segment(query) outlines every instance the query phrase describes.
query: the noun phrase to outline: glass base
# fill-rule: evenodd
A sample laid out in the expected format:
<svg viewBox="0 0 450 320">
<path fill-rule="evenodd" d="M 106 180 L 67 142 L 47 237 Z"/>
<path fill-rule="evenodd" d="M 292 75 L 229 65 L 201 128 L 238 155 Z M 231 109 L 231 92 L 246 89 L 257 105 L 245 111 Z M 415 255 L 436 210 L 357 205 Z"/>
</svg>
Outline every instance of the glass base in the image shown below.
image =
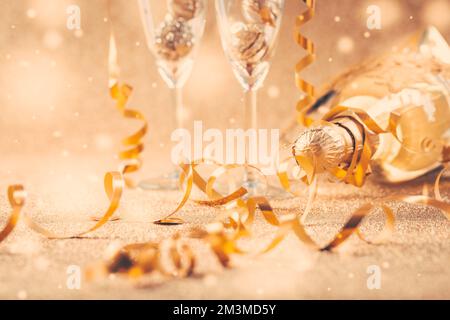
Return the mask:
<svg viewBox="0 0 450 320">
<path fill-rule="evenodd" d="M 266 194 L 269 200 L 281 200 L 293 198 L 293 195 L 290 193 L 284 190 L 283 188 L 271 185 L 269 185 L 267 189 L 267 190 Z"/>
<path fill-rule="evenodd" d="M 164 175 L 151 178 L 139 182 L 138 187 L 144 190 L 179 190 L 179 179 L 180 175 L 178 171 L 174 171 Z"/>
</svg>

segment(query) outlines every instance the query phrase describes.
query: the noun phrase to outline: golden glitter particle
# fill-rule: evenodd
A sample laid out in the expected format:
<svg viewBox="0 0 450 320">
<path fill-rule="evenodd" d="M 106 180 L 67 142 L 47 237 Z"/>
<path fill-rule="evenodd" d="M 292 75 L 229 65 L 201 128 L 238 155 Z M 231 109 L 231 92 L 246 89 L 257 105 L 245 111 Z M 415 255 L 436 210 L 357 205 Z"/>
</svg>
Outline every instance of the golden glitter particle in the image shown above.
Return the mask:
<svg viewBox="0 0 450 320">
<path fill-rule="evenodd" d="M 328 60 L 328 62 L 332 62 L 333 61 L 332 57 L 329 57 Z"/>
<path fill-rule="evenodd" d="M 369 38 L 370 36 L 370 32 L 366 31 L 364 34 L 365 39 L 366 38 Z"/>
<path fill-rule="evenodd" d="M 107 150 L 111 150 L 111 149 L 113 145 L 113 140 L 109 135 L 103 134 L 96 134 L 98 135 L 94 136 L 94 146 L 95 146 L 97 150 L 101 150 L 105 151 Z"/>
<path fill-rule="evenodd" d="M 59 32 L 54 30 L 49 30 L 51 31 L 48 31 L 44 34 L 43 41 L 44 46 L 49 49 L 56 49 L 62 45 L 63 39 Z"/>
<path fill-rule="evenodd" d="M 339 51 L 342 53 L 346 54 L 352 52 L 354 48 L 354 42 L 352 38 L 348 36 L 344 36 L 340 38 L 339 39 L 337 45 Z"/>
<path fill-rule="evenodd" d="M 82 37 L 84 33 L 82 29 L 76 29 L 74 32 L 75 37 L 80 38 Z"/>
<path fill-rule="evenodd" d="M 340 22 L 341 20 L 340 16 L 335 16 L 334 19 L 335 22 Z"/>
<path fill-rule="evenodd" d="M 27 299 L 27 295 L 28 296 L 26 291 L 24 290 L 20 290 L 17 294 L 17 298 L 21 300 L 23 300 Z"/>
<path fill-rule="evenodd" d="M 35 10 L 31 8 L 27 10 L 26 13 L 27 17 L 31 19 L 34 19 L 36 16 L 37 15 Z"/>
<path fill-rule="evenodd" d="M 267 93 L 270 98 L 274 99 L 279 97 L 280 95 L 280 90 L 278 86 L 272 85 L 270 86 L 269 87 Z"/>
</svg>

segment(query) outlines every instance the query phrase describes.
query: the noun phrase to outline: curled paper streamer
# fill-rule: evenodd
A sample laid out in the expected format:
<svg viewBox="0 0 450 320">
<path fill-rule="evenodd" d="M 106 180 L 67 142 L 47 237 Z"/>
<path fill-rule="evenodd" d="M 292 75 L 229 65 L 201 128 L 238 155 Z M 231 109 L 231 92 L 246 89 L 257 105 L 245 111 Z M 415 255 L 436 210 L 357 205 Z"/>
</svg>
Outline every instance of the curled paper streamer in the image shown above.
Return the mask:
<svg viewBox="0 0 450 320">
<path fill-rule="evenodd" d="M 299 241 L 312 249 L 322 251 L 332 251 L 342 245 L 350 236 L 354 234 L 364 241 L 371 244 L 379 244 L 384 242 L 394 230 L 395 222 L 394 211 L 383 202 L 392 201 L 402 201 L 410 203 L 430 205 L 439 209 L 450 219 L 450 205 L 439 198 L 439 183 L 443 170 L 438 174 L 435 184 L 435 199 L 428 196 L 396 196 L 383 199 L 380 203 L 373 204 L 368 202 L 353 212 L 343 225 L 339 232 L 325 245 L 319 245 L 308 233 L 305 227 L 299 219 L 298 215 L 287 219 L 280 219 L 266 197 L 258 196 L 243 198 L 248 192 L 243 186 L 225 196 L 214 190 L 214 183 L 222 175 L 236 166 L 213 164 L 219 167 L 207 180 L 201 177 L 196 170 L 198 166 L 207 163 L 203 161 L 182 166 L 184 175 L 183 182 L 187 184 L 183 198 L 177 209 L 164 219 L 157 222 L 174 219 L 177 223 L 182 222 L 181 218 L 174 218 L 173 214 L 179 211 L 190 197 L 193 185 L 197 187 L 207 195 L 209 200 L 194 200 L 204 205 L 219 206 L 227 210 L 218 216 L 218 221 L 209 224 L 202 228 L 196 228 L 183 235 L 177 234 L 169 241 L 176 241 L 198 239 L 209 245 L 213 253 L 224 267 L 230 267 L 231 254 L 250 254 L 239 247 L 238 241 L 242 238 L 251 236 L 250 229 L 255 219 L 255 215 L 258 208 L 266 222 L 273 226 L 277 230 L 271 242 L 261 251 L 253 253 L 258 255 L 266 253 L 276 248 L 284 239 L 287 235 L 293 233 Z M 195 273 L 195 251 L 186 241 L 181 245 L 173 245 L 169 251 L 171 264 L 163 264 L 161 257 L 165 252 L 161 242 L 144 244 L 128 245 L 119 250 L 114 257 L 101 267 L 106 273 L 117 272 L 134 277 L 157 272 L 170 277 L 187 277 Z M 380 207 L 385 215 L 385 226 L 375 239 L 366 239 L 360 228 L 365 218 L 369 215 L 375 207 Z M 290 184 L 287 178 L 287 173 L 281 170 L 279 176 L 285 190 L 289 190 Z M 311 189 L 305 211 L 310 211 L 315 195 L 315 189 Z M 315 187 L 316 178 L 314 175 L 310 186 Z M 308 180 L 304 179 L 304 183 L 308 184 Z M 308 173 L 304 172 L 305 178 Z"/>
<path fill-rule="evenodd" d="M 338 233 L 325 245 L 319 245 L 308 233 L 298 215 L 285 219 L 280 219 L 272 207 L 268 198 L 261 196 L 255 196 L 244 199 L 249 191 L 243 186 L 225 196 L 215 190 L 215 184 L 221 176 L 239 165 L 221 165 L 217 163 L 203 160 L 181 165 L 182 171 L 180 178 L 180 184 L 185 185 L 185 191 L 182 200 L 176 209 L 163 219 L 156 222 L 160 224 L 181 224 L 183 220 L 174 216 L 184 205 L 190 197 L 194 185 L 207 196 L 208 200 L 192 200 L 202 205 L 225 207 L 225 212 L 218 216 L 218 221 L 184 236 L 188 239 L 193 237 L 198 238 L 209 244 L 213 252 L 225 268 L 230 265 L 231 255 L 247 253 L 239 247 L 238 242 L 240 238 L 252 236 L 250 231 L 258 208 L 265 221 L 278 230 L 272 240 L 262 251 L 253 253 L 260 254 L 268 252 L 276 248 L 288 234 L 292 233 L 305 245 L 315 250 L 326 251 L 331 251 L 342 245 L 350 236 L 354 234 L 364 241 L 371 244 L 381 244 L 394 232 L 395 219 L 393 210 L 384 203 L 390 201 L 400 201 L 416 204 L 430 205 L 439 209 L 450 219 L 450 204 L 444 202 L 439 190 L 440 180 L 448 165 L 437 175 L 434 186 L 435 199 L 426 195 L 418 196 L 397 196 L 385 198 L 377 203 L 366 203 L 352 213 Z M 360 120 L 364 125 L 361 151 L 354 154 L 351 163 L 348 168 L 335 168 L 329 172 L 348 183 L 358 186 L 362 185 L 366 176 L 372 151 L 366 140 L 369 131 L 376 133 L 383 133 L 390 132 L 398 139 L 396 135 L 397 119 L 396 114 L 391 114 L 388 128 L 382 128 L 364 111 L 356 108 L 336 107 L 329 112 L 321 121 L 323 123 L 335 116 L 345 112 L 345 116 Z M 295 161 L 303 168 L 303 173 L 299 180 L 309 186 L 309 196 L 303 215 L 304 216 L 311 210 L 317 189 L 317 172 L 315 159 L 307 159 L 300 156 L 294 156 Z M 360 228 L 364 220 L 376 207 L 382 208 L 385 218 L 385 226 L 375 239 L 367 239 Z M 291 183 L 288 177 L 287 164 L 291 159 L 287 159 L 281 163 L 278 178 L 284 190 L 295 195 L 301 195 L 292 190 Z M 202 178 L 196 168 L 201 165 L 213 165 L 217 167 L 207 179 Z M 135 274 L 134 267 L 140 270 L 138 274 L 145 274 L 148 269 L 146 265 L 137 260 L 130 264 L 133 268 L 125 272 Z M 162 248 L 158 245 L 153 253 L 159 257 L 162 253 Z M 444 148 L 443 159 L 448 159 L 445 152 L 449 148 Z M 194 248 L 188 251 L 193 254 Z"/>
<path fill-rule="evenodd" d="M 28 213 L 21 213 L 24 206 L 25 205 L 26 195 L 23 185 L 13 185 L 8 188 L 8 198 L 12 211 L 6 224 L 2 231 L 0 231 L 0 242 L 6 239 L 16 227 L 20 217 L 22 215 L 25 222 L 30 229 L 50 239 L 62 239 L 79 238 L 84 237 L 90 233 L 102 227 L 105 223 L 109 221 L 119 206 L 124 183 L 122 176 L 119 172 L 109 172 L 105 174 L 104 183 L 104 188 L 110 202 L 108 208 L 99 220 L 92 227 L 85 231 L 70 235 L 59 235 L 37 224 Z"/>
<path fill-rule="evenodd" d="M 187 239 L 199 239 L 208 244 L 220 263 L 225 267 L 230 267 L 231 254 L 242 254 L 246 252 L 238 247 L 238 240 L 251 234 L 248 230 L 254 221 L 256 209 L 260 209 L 265 220 L 279 230 L 272 241 L 260 254 L 265 253 L 272 250 L 280 244 L 287 234 L 293 231 L 302 242 L 315 249 L 330 250 L 338 246 L 354 233 L 364 217 L 370 212 L 371 207 L 366 206 L 355 212 L 335 238 L 327 247 L 320 248 L 308 234 L 297 218 L 284 222 L 280 222 L 269 202 L 265 197 L 252 197 L 246 200 L 238 198 L 228 202 L 231 206 L 219 221 L 208 225 L 203 228 L 196 228 L 183 237 Z M 176 266 L 181 267 L 179 249 L 171 249 L 171 267 L 163 263 L 161 257 L 164 253 L 162 242 L 126 246 L 119 250 L 102 268 L 108 272 L 126 274 L 132 277 L 157 272 L 167 276 L 188 276 L 194 273 L 195 262 L 194 249 L 190 249 L 188 244 L 184 243 L 185 260 L 184 269 L 171 275 L 167 270 Z M 387 227 L 393 226 L 393 217 L 392 212 L 389 212 Z M 178 233 L 174 239 L 179 239 Z M 132 254 L 129 249 L 135 250 Z M 94 271 L 90 270 L 90 273 L 97 273 Z"/>
<path fill-rule="evenodd" d="M 125 182 L 128 187 L 132 188 L 136 186 L 135 182 L 125 175 L 138 171 L 142 165 L 142 161 L 140 156 L 144 148 L 143 140 L 147 132 L 148 125 L 144 115 L 140 111 L 127 108 L 127 102 L 133 90 L 132 87 L 127 84 L 120 85 L 118 79 L 119 79 L 120 69 L 118 64 L 116 43 L 114 33 L 111 28 L 109 55 L 109 81 L 110 95 L 116 102 L 116 107 L 125 119 L 135 119 L 139 120 L 143 123 L 141 128 L 133 134 L 127 137 L 122 140 L 122 145 L 125 149 L 119 152 L 119 158 L 122 162 L 120 165 L 119 170 L 124 176 Z"/>
<path fill-rule="evenodd" d="M 25 221 L 30 228 L 36 232 L 50 239 L 61 239 L 80 238 L 85 236 L 92 232 L 97 230 L 112 218 L 119 206 L 124 184 L 123 176 L 118 172 L 106 172 L 104 179 L 104 186 L 105 192 L 110 202 L 108 208 L 98 221 L 91 227 L 85 231 L 69 235 L 60 235 L 46 229 L 35 222 L 30 215 L 24 214 Z"/>
<path fill-rule="evenodd" d="M 298 89 L 302 91 L 305 96 L 298 101 L 296 107 L 298 114 L 297 120 L 301 125 L 308 126 L 312 123 L 313 120 L 307 116 L 314 101 L 315 95 L 315 86 L 305 80 L 300 76 L 301 71 L 307 67 L 315 61 L 315 47 L 312 41 L 301 34 L 299 29 L 314 17 L 316 1 L 314 0 L 303 0 L 307 7 L 307 10 L 301 14 L 296 19 L 296 27 L 294 33 L 294 38 L 297 44 L 307 52 L 308 54 L 298 61 L 295 67 L 295 82 Z"/>
<path fill-rule="evenodd" d="M 180 241 L 179 235 L 175 235 L 169 239 L 169 258 L 172 263 L 169 267 L 161 261 L 161 247 L 162 243 L 152 242 L 131 244 L 123 247 L 112 257 L 108 265 L 100 272 L 111 273 L 126 273 L 130 276 L 136 278 L 143 274 L 157 271 L 166 276 L 181 277 L 187 277 L 192 275 L 195 265 L 195 258 L 190 247 Z M 93 277 L 91 269 L 88 273 L 88 278 Z M 94 271 L 98 274 L 98 269 Z"/>
<path fill-rule="evenodd" d="M 26 198 L 26 194 L 22 185 L 12 185 L 8 187 L 8 200 L 11 207 L 12 211 L 6 224 L 4 228 L 0 232 L 0 242 L 7 238 L 16 226 L 19 220 L 21 211 L 25 203 Z"/>
</svg>

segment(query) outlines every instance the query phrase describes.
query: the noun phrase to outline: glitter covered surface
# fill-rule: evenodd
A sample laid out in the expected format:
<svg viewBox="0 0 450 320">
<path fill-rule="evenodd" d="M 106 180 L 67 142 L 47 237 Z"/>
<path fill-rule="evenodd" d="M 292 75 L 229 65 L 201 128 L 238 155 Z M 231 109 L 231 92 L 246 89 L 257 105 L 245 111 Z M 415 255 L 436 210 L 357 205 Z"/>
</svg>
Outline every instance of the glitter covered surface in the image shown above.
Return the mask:
<svg viewBox="0 0 450 320">
<path fill-rule="evenodd" d="M 449 223 L 437 209 L 418 205 L 392 203 L 397 219 L 395 232 L 389 242 L 383 245 L 368 245 L 354 236 L 335 253 L 310 251 L 291 235 L 273 252 L 260 257 L 239 256 L 234 259 L 232 269 L 224 270 L 205 248 L 198 248 L 199 276 L 192 278 L 148 285 L 144 280 L 136 284 L 116 276 L 89 282 L 82 279 L 81 290 L 69 290 L 66 285 L 68 267 L 75 264 L 83 268 L 102 259 L 111 246 L 166 238 L 175 232 L 212 221 L 220 210 L 188 203 L 181 214 L 188 223 L 181 226 L 160 226 L 150 223 L 173 209 L 180 196 L 177 192 L 154 192 L 126 190 L 121 209 L 122 220 L 108 223 L 87 239 L 48 240 L 34 233 L 21 223 L 18 228 L 0 247 L 0 298 L 19 298 L 20 293 L 26 292 L 26 298 L 100 298 L 185 299 L 282 298 L 292 299 L 315 298 L 449 298 L 450 274 L 447 264 L 450 258 Z M 94 172 L 101 172 L 108 159 L 76 156 L 77 167 L 54 163 L 52 171 L 43 169 L 51 159 L 40 156 L 22 173 L 28 182 L 29 198 L 25 211 L 32 212 L 36 220 L 52 230 L 67 234 L 84 229 L 91 224 L 89 216 L 103 210 L 107 202 L 102 190 L 101 175 L 96 180 Z M 308 231 L 320 242 L 327 243 L 352 211 L 367 201 L 376 201 L 384 196 L 396 194 L 419 194 L 423 182 L 433 180 L 433 174 L 425 179 L 399 187 L 389 187 L 370 182 L 362 190 L 349 186 L 321 183 L 315 208 L 308 218 Z M 255 222 L 253 239 L 242 243 L 243 248 L 260 248 L 269 241 L 275 230 L 259 219 Z M 281 215 L 294 212 L 304 207 L 306 196 L 302 198 L 273 201 L 276 212 Z M 382 228 L 383 220 L 382 212 L 376 211 L 364 222 L 363 230 L 370 237 Z M 368 277 L 367 268 L 374 264 L 381 268 L 381 289 L 368 290 L 366 283 Z M 6 199 L 2 195 L 0 222 L 5 223 Z M 25 158 L 16 157 L 9 160 L 7 164 L 27 163 Z M 3 174 L 0 179 L 5 182 L 12 178 Z M 69 170 L 72 176 L 64 175 Z"/>
<path fill-rule="evenodd" d="M 323 298 L 450 298 L 450 254 L 449 223 L 437 209 L 419 205 L 393 204 L 397 219 L 395 232 L 387 244 L 374 246 L 353 237 L 336 253 L 321 253 L 308 250 L 292 236 L 271 253 L 260 257 L 236 257 L 233 269 L 223 270 L 215 260 L 200 248 L 199 268 L 205 275 L 141 288 L 117 276 L 88 283 L 83 278 L 80 290 L 69 290 L 66 285 L 68 265 L 78 265 L 83 268 L 102 258 L 109 247 L 134 242 L 161 239 L 186 228 L 212 221 L 219 210 L 188 203 L 181 214 L 188 224 L 172 227 L 152 225 L 151 221 L 162 217 L 175 207 L 180 194 L 175 192 L 146 192 L 126 189 L 120 211 L 124 219 L 106 224 L 88 239 L 48 240 L 32 232 L 22 223 L 0 247 L 0 298 L 17 299 L 48 298 L 140 298 L 144 299 Z M 120 138 L 136 129 L 139 124 L 121 118 L 108 94 L 107 85 L 107 61 L 109 26 L 104 20 L 107 14 L 105 1 L 76 0 L 82 11 L 82 33 L 65 29 L 65 8 L 74 1 L 52 0 L 4 0 L 2 4 L 1 18 L 0 81 L 2 85 L 0 125 L 0 224 L 4 225 L 8 209 L 5 195 L 7 184 L 24 183 L 29 195 L 25 211 L 32 213 L 35 219 L 53 231 L 68 233 L 83 230 L 92 223 L 88 217 L 103 211 L 108 203 L 103 191 L 102 180 L 105 172 L 117 168 Z M 304 26 L 305 33 L 317 43 L 320 54 L 316 63 L 303 73 L 313 82 L 321 83 L 362 58 L 396 46 L 398 34 L 406 34 L 427 23 L 434 22 L 448 40 L 450 35 L 448 19 L 438 20 L 438 13 L 446 11 L 419 1 L 362 1 L 356 5 L 354 1 L 329 1 L 319 1 L 315 20 Z M 168 169 L 169 136 L 172 121 L 168 115 L 170 93 L 157 73 L 153 58 L 146 47 L 137 6 L 127 1 L 113 1 L 112 15 L 117 27 L 119 57 L 124 80 L 136 89 L 129 105 L 145 112 L 150 125 L 143 159 L 142 178 Z M 222 52 L 214 14 L 214 5 L 209 5 L 206 32 L 192 76 L 184 92 L 191 119 L 203 119 L 206 127 L 226 128 L 239 126 L 242 116 L 240 97 L 241 90 Z M 291 39 L 294 14 L 301 11 L 300 3 L 288 0 L 279 46 L 268 78 L 260 94 L 260 120 L 263 127 L 284 127 L 294 116 L 298 93 L 293 80 L 293 66 L 302 53 Z M 350 186 L 321 183 L 315 208 L 309 217 L 309 231 L 317 239 L 326 243 L 354 209 L 369 200 L 378 201 L 381 197 L 397 194 L 419 194 L 424 181 L 433 182 L 431 175 L 416 182 L 397 186 L 380 185 L 370 181 L 362 190 Z M 378 4 L 387 12 L 383 29 L 365 34 L 365 9 L 370 4 Z M 242 245 L 255 247 L 268 242 L 274 230 L 259 219 L 255 224 L 254 237 Z M 305 205 L 306 198 L 271 201 L 278 214 L 294 213 Z M 381 269 L 381 289 L 367 289 L 367 267 L 377 264 Z M 366 220 L 364 230 L 370 235 L 381 229 L 383 215 L 378 211 Z M 343 38 L 349 46 L 340 49 Z M 276 116 L 266 116 L 276 110 Z"/>
</svg>

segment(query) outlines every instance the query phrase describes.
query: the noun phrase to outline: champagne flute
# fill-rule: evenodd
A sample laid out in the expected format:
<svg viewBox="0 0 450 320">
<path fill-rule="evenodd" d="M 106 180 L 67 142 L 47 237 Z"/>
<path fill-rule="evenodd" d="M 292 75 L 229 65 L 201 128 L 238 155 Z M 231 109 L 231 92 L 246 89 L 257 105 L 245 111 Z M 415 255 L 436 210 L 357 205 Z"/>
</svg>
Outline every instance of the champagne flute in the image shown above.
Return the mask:
<svg viewBox="0 0 450 320">
<path fill-rule="evenodd" d="M 233 73 L 244 90 L 245 112 L 245 129 L 257 130 L 257 91 L 262 85 L 268 73 L 270 65 L 270 59 L 273 53 L 280 27 L 284 4 L 284 0 L 216 0 L 216 12 L 223 49 L 232 67 Z M 250 193 L 261 192 L 262 185 L 257 180 L 253 170 L 247 168 L 244 180 L 244 184 Z M 246 151 L 246 163 L 249 164 L 250 152 L 248 145 Z"/>
<path fill-rule="evenodd" d="M 182 97 L 182 90 L 191 73 L 198 46 L 204 32 L 207 0 L 138 0 L 139 7 L 148 47 L 154 56 L 159 74 L 172 92 L 175 117 L 177 129 L 185 126 L 183 122 L 184 115 Z M 164 190 L 177 188 L 179 172 L 175 167 L 174 171 L 159 177 L 151 178 L 140 182 L 139 186 L 144 189 L 157 189 Z"/>
</svg>

